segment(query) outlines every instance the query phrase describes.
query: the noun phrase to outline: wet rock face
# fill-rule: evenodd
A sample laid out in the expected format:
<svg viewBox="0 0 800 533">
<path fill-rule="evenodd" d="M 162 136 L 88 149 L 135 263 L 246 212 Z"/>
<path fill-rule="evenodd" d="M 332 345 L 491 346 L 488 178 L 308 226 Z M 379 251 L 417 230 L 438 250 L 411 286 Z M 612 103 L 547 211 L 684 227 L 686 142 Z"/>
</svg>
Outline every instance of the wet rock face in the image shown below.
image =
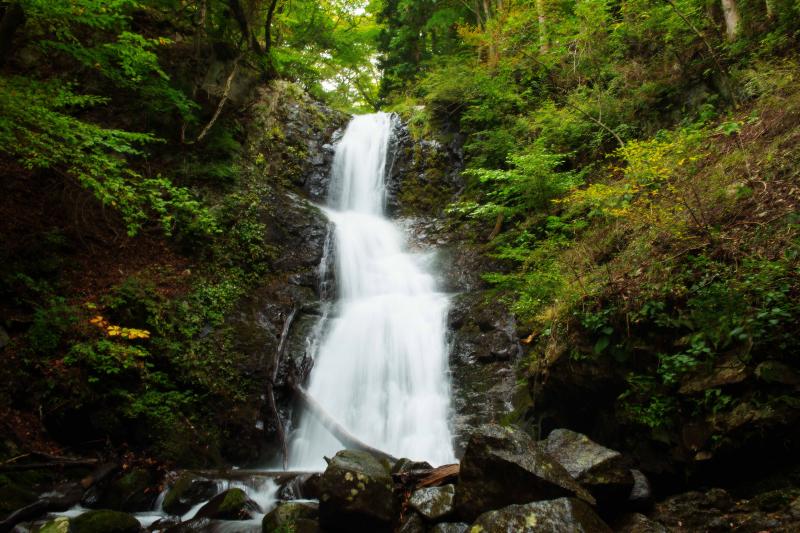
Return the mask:
<svg viewBox="0 0 800 533">
<path fill-rule="evenodd" d="M 621 505 L 626 503 L 630 495 L 634 482 L 633 476 L 620 453 L 600 445 L 582 434 L 565 429 L 554 429 L 541 444 L 544 450 L 562 465 L 574 478 L 591 492 L 600 505 Z"/>
<path fill-rule="evenodd" d="M 350 117 L 325 106 L 314 100 L 297 85 L 280 80 L 273 82 L 268 88 L 258 89 L 255 102 L 250 111 L 251 119 L 248 129 L 249 148 L 255 160 L 262 161 L 268 170 L 265 175 L 283 177 L 297 188 L 303 190 L 314 202 L 323 202 L 327 195 L 330 168 L 334 153 L 334 147 Z"/>
<path fill-rule="evenodd" d="M 548 455 L 539 449 L 525 433 L 495 425 L 485 425 L 471 436 L 463 457 L 455 497 L 455 505 L 459 516 L 470 521 L 483 512 L 511 505 L 576 495 L 585 500 L 594 503 L 593 497 L 575 481 L 565 469 Z"/>
<path fill-rule="evenodd" d="M 415 140 L 407 126 L 398 120 L 391 140 L 387 162 L 386 188 L 387 192 L 386 205 L 387 212 L 391 214 L 430 213 L 441 211 L 463 183 L 460 173 L 463 167 L 462 136 L 452 135 L 446 143 L 436 140 Z"/>
<path fill-rule="evenodd" d="M 324 530 L 355 532 L 390 532 L 398 510 L 393 491 L 393 483 L 390 473 L 389 467 L 371 454 L 365 452 L 347 450 L 338 452 L 330 462 L 321 479 L 320 514 L 320 525 Z"/>
<path fill-rule="evenodd" d="M 479 516 L 470 529 L 470 533 L 561 533 L 565 532 L 580 533 L 611 533 L 611 529 L 601 520 L 588 504 L 575 498 L 560 498 L 555 500 L 541 501 L 520 505 L 511 505 L 504 508 L 487 512 Z"/>
<path fill-rule="evenodd" d="M 480 425 L 501 419 L 512 411 L 514 395 L 518 389 L 514 366 L 520 350 L 513 318 L 501 304 L 486 303 L 484 292 L 457 294 L 452 300 L 448 321 L 451 341 L 450 364 L 452 375 L 452 403 L 454 412 L 453 423 L 457 453 L 463 449 L 472 430 Z"/>
</svg>

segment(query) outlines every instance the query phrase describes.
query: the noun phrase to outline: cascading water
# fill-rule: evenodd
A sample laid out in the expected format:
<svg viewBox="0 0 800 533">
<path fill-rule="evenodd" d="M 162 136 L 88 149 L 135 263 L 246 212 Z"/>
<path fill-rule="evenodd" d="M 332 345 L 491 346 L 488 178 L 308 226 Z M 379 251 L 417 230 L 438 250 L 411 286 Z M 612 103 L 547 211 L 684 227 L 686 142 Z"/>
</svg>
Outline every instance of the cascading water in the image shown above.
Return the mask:
<svg viewBox="0 0 800 533">
<path fill-rule="evenodd" d="M 355 116 L 348 126 L 334 157 L 328 215 L 335 226 L 335 269 L 339 300 L 326 328 L 316 356 L 307 391 L 351 433 L 370 445 L 393 455 L 440 464 L 455 461 L 449 424 L 449 391 L 446 334 L 447 296 L 436 291 L 435 281 L 413 255 L 404 251 L 401 233 L 384 215 L 386 161 L 393 124 L 392 116 L 385 113 Z M 298 469 L 319 469 L 325 467 L 324 456 L 331 456 L 343 446 L 310 415 L 305 415 L 295 433 L 289 456 L 291 465 Z"/>
</svg>

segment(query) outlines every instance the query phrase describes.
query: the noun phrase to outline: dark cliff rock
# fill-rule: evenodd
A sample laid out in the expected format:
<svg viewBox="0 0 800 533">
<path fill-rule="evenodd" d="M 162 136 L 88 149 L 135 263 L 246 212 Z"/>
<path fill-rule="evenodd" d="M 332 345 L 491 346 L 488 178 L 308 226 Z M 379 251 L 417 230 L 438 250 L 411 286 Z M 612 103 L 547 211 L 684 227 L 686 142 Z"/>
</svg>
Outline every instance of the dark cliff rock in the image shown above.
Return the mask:
<svg viewBox="0 0 800 533">
<path fill-rule="evenodd" d="M 415 139 L 406 124 L 397 120 L 390 146 L 387 164 L 386 186 L 387 192 L 386 205 L 388 213 L 395 215 L 405 215 L 434 214 L 440 212 L 463 185 L 460 175 L 463 166 L 462 137 L 454 135 L 446 142 L 434 139 Z"/>
</svg>

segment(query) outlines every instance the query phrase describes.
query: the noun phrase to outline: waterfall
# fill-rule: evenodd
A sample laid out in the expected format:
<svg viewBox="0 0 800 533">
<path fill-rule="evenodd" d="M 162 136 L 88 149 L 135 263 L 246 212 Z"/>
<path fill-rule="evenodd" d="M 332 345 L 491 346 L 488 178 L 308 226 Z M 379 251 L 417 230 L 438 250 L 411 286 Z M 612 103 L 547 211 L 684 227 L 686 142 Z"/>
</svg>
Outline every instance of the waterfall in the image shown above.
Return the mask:
<svg viewBox="0 0 800 533">
<path fill-rule="evenodd" d="M 335 227 L 335 266 L 338 300 L 324 328 L 308 386 L 308 393 L 348 430 L 366 443 L 393 455 L 440 464 L 455 461 L 448 421 L 450 397 L 446 337 L 447 296 L 438 292 L 433 278 L 420 263 L 419 259 L 404 249 L 404 240 L 398 228 L 384 216 L 386 163 L 393 126 L 393 117 L 385 112 L 353 117 L 335 153 L 327 213 Z M 293 469 L 320 469 L 325 467 L 323 456 L 331 456 L 343 446 L 310 415 L 304 415 L 293 435 L 289 459 Z"/>
</svg>

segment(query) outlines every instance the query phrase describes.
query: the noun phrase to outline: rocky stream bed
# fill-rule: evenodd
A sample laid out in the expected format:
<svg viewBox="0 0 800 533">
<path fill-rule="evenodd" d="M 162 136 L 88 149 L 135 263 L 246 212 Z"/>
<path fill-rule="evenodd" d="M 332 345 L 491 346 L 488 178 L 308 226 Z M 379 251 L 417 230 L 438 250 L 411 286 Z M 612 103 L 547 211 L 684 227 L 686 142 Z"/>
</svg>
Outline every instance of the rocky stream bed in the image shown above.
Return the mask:
<svg viewBox="0 0 800 533">
<path fill-rule="evenodd" d="M 17 523 L 13 515 L 2 524 L 2 531 L 33 533 L 246 532 L 364 532 L 439 533 L 584 532 L 657 533 L 671 531 L 791 532 L 800 529 L 800 498 L 784 491 L 769 491 L 751 499 L 740 499 L 720 488 L 682 493 L 657 502 L 647 478 L 629 458 L 568 429 L 556 429 L 544 440 L 534 441 L 524 432 L 495 425 L 484 425 L 470 435 L 460 464 L 437 467 L 407 459 L 391 461 L 360 450 L 343 450 L 334 455 L 323 473 L 252 471 L 195 471 L 169 472 L 164 478 L 147 468 L 103 465 L 80 481 L 68 482 L 39 497 L 37 509 L 23 508 L 17 516 L 47 511 L 46 518 Z"/>
</svg>

